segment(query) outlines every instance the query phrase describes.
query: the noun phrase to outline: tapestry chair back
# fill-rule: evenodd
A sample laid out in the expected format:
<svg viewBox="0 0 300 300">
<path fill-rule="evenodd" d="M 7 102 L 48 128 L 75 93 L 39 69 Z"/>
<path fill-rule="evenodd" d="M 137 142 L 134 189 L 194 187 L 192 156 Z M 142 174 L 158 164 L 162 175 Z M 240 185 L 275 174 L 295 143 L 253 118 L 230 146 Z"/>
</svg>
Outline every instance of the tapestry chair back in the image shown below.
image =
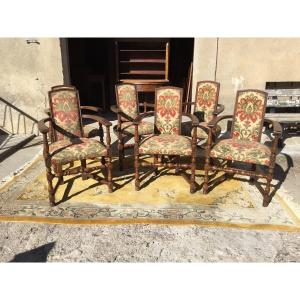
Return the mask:
<svg viewBox="0 0 300 300">
<path fill-rule="evenodd" d="M 231 134 L 233 139 L 252 141 L 260 142 L 262 131 L 263 125 L 266 106 L 267 97 L 267 93 L 259 90 L 239 90 L 237 94 L 234 112 L 234 115 Z"/>
<path fill-rule="evenodd" d="M 119 108 L 127 115 L 132 118 L 136 118 L 138 114 L 138 100 L 136 86 L 133 84 L 119 84 L 115 86 L 116 90 L 117 102 Z M 129 121 L 122 117 L 121 118 L 122 121 Z"/>
<path fill-rule="evenodd" d="M 203 121 L 207 122 L 211 121 L 213 117 L 213 113 L 215 110 L 217 106 L 218 102 L 220 85 L 218 82 L 212 81 L 201 81 L 197 83 L 196 92 L 194 113 L 197 112 L 203 112 L 204 117 Z"/>
<path fill-rule="evenodd" d="M 155 128 L 159 133 L 164 134 L 175 134 L 179 135 L 181 132 L 182 105 L 182 95 L 183 91 L 182 88 L 172 87 L 160 87 L 155 90 Z"/>
<path fill-rule="evenodd" d="M 51 116 L 53 121 L 54 137 L 55 141 L 81 137 L 83 136 L 82 129 L 81 119 L 81 115 L 79 107 L 79 98 L 78 91 L 74 89 L 63 88 L 61 89 L 56 89 L 49 92 L 49 100 Z"/>
</svg>

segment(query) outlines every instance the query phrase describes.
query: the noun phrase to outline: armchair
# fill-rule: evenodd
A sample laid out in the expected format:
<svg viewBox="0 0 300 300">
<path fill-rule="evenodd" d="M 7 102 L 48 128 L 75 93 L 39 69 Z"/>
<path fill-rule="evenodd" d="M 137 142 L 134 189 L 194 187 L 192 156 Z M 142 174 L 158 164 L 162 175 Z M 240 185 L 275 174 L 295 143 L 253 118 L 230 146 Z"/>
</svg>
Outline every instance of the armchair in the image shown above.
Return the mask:
<svg viewBox="0 0 300 300">
<path fill-rule="evenodd" d="M 203 189 L 204 194 L 208 193 L 209 179 L 209 173 L 211 170 L 220 171 L 231 174 L 238 174 L 250 176 L 252 181 L 258 178 L 266 178 L 266 186 L 263 195 L 263 207 L 268 206 L 271 200 L 270 195 L 270 186 L 273 176 L 275 164 L 278 145 L 278 140 L 281 134 L 282 130 L 279 123 L 268 119 L 264 119 L 267 97 L 267 93 L 257 90 L 241 90 L 237 92 L 235 107 L 233 115 L 228 115 L 220 116 L 212 120 L 208 125 L 210 129 L 206 151 L 205 168 L 205 177 Z M 219 122 L 225 119 L 231 119 L 233 120 L 230 138 L 219 141 L 214 145 L 212 145 L 212 132 Z M 274 137 L 271 148 L 261 143 L 261 136 L 264 122 L 273 127 Z M 251 166 L 251 170 L 246 170 L 232 166 L 233 161 L 243 163 Z M 226 166 L 218 166 L 211 162 L 215 159 L 220 159 L 226 162 Z M 256 169 L 258 165 L 267 167 L 267 172 L 260 172 Z"/>
<path fill-rule="evenodd" d="M 192 110 L 191 107 L 188 110 L 188 106 L 194 106 L 193 114 L 197 117 L 200 123 L 197 129 L 197 136 L 198 140 L 202 140 L 207 141 L 209 128 L 208 127 L 208 123 L 215 118 L 224 111 L 224 105 L 218 104 L 220 85 L 218 82 L 212 81 L 197 81 L 195 100 L 194 102 L 187 102 L 183 103 L 184 108 L 185 106 L 185 111 Z M 221 133 L 221 128 L 218 124 L 214 129 L 213 134 L 214 139 Z"/>
<path fill-rule="evenodd" d="M 158 167 L 175 168 L 176 174 L 182 169 L 191 169 L 191 175 L 189 179 L 184 172 L 183 175 L 190 185 L 190 192 L 192 193 L 196 191 L 195 180 L 196 158 L 196 147 L 197 141 L 196 132 L 198 121 L 196 117 L 187 113 L 182 114 L 182 88 L 170 87 L 160 87 L 155 90 L 155 112 L 147 112 L 141 115 L 137 116 L 134 122 L 135 128 L 135 186 L 136 190 L 140 190 L 139 166 L 154 166 L 154 170 L 157 174 Z M 150 115 L 154 115 L 155 119 L 155 133 L 147 137 L 142 138 L 139 133 L 139 126 L 144 118 Z M 192 120 L 193 132 L 192 138 L 181 135 L 181 123 L 182 115 L 188 116 Z M 148 155 L 153 156 L 153 163 L 139 160 L 140 155 Z M 186 156 L 191 157 L 191 162 L 184 164 L 180 162 L 180 156 Z"/>
<path fill-rule="evenodd" d="M 44 147 L 43 154 L 45 162 L 50 204 L 55 206 L 55 193 L 57 186 L 63 182 L 63 176 L 73 174 L 82 173 L 82 179 L 93 178 L 104 184 L 108 185 L 109 192 L 112 192 L 112 169 L 110 149 L 110 129 L 111 123 L 107 120 L 97 115 L 81 114 L 78 91 L 75 89 L 61 87 L 49 91 L 50 117 L 39 121 L 38 126 L 39 130 L 43 135 L 43 139 Z M 83 132 L 82 119 L 91 119 L 106 127 L 106 143 L 92 139 L 84 137 Z M 86 159 L 96 159 L 101 157 L 101 165 L 93 167 L 87 167 L 86 163 Z M 81 161 L 81 166 L 63 170 L 62 166 L 69 163 L 72 165 L 75 160 Z M 92 172 L 99 169 L 107 169 L 106 179 L 101 178 Z M 52 130 L 50 137 L 51 142 L 49 145 L 47 136 L 50 127 Z M 56 176 L 58 179 L 57 184 L 53 188 L 53 180 Z M 50 126 L 45 125 L 49 122 Z"/>
<path fill-rule="evenodd" d="M 121 171 L 123 168 L 123 160 L 125 156 L 125 149 L 132 148 L 134 147 L 134 144 L 126 144 L 124 139 L 134 137 L 135 128 L 134 124 L 135 120 L 140 114 L 139 110 L 140 106 L 144 108 L 144 113 L 146 112 L 148 107 L 153 108 L 155 105 L 145 102 L 141 105 L 138 101 L 138 96 L 136 86 L 133 84 L 125 83 L 127 84 L 117 84 L 115 87 L 117 105 L 111 106 L 111 110 L 116 113 L 118 117 L 118 121 L 117 125 L 113 127 L 113 129 L 118 138 L 119 167 Z M 154 126 L 152 122 L 142 121 L 138 125 L 138 134 L 142 136 L 152 134 L 154 131 Z"/>
</svg>

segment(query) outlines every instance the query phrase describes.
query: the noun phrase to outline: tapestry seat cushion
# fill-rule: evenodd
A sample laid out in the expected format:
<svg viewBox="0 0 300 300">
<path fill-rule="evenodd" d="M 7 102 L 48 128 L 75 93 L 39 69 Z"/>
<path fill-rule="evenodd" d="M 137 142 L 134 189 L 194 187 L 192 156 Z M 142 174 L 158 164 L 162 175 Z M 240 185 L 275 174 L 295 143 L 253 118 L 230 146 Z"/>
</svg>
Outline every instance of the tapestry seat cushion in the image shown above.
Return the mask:
<svg viewBox="0 0 300 300">
<path fill-rule="evenodd" d="M 145 135 L 152 134 L 154 131 L 154 124 L 150 122 L 144 121 L 143 121 L 139 124 L 138 129 L 139 136 L 140 135 Z M 135 130 L 135 126 L 131 123 L 133 122 L 123 122 L 121 125 L 121 130 L 122 128 L 123 132 L 129 134 L 134 135 Z"/>
<path fill-rule="evenodd" d="M 197 127 L 197 138 L 200 139 L 207 139 L 208 137 L 208 135 L 206 131 L 201 128 Z M 218 125 L 216 125 L 215 136 L 218 136 L 221 132 L 221 127 Z M 201 123 L 201 125 L 207 127 L 207 123 Z M 191 136 L 192 134 L 193 130 L 192 132 L 191 130 Z"/>
<path fill-rule="evenodd" d="M 224 139 L 217 143 L 212 149 L 210 153 L 211 157 L 242 162 L 257 164 L 262 165 L 270 165 L 270 158 L 271 152 L 270 148 L 265 145 L 255 141 L 247 141 L 236 139 Z"/>
<path fill-rule="evenodd" d="M 161 134 L 157 135 L 153 135 L 143 140 L 139 148 L 139 153 L 144 154 L 151 154 L 172 155 L 191 155 L 192 151 L 192 147 L 191 138 L 185 136 L 170 134 Z"/>
<path fill-rule="evenodd" d="M 84 138 L 76 138 L 71 140 L 62 140 L 52 143 L 49 147 L 49 151 L 51 158 L 52 163 L 61 164 L 65 164 L 76 160 L 96 158 L 96 157 L 107 156 L 107 151 L 104 145 L 97 141 L 92 139 Z"/>
</svg>

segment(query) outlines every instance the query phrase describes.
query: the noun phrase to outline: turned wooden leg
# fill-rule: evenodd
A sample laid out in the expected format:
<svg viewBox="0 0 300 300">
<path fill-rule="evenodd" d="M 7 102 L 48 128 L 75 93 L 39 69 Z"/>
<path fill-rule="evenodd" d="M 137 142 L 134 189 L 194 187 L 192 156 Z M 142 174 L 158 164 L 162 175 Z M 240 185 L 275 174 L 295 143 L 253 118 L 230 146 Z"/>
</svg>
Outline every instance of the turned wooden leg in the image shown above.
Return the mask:
<svg viewBox="0 0 300 300">
<path fill-rule="evenodd" d="M 191 164 L 191 170 L 190 187 L 190 193 L 195 193 L 196 189 L 195 180 L 196 162 L 196 159 L 194 155 L 192 155 Z"/>
<path fill-rule="evenodd" d="M 154 164 L 158 163 L 158 155 L 154 155 L 154 156 L 153 160 Z M 154 173 L 156 177 L 159 173 L 158 170 L 158 167 L 155 167 Z"/>
<path fill-rule="evenodd" d="M 253 176 L 250 176 L 250 184 L 254 184 L 255 180 L 256 180 L 256 176 L 255 175 L 251 175 Z M 253 164 L 251 166 L 251 171 L 254 172 L 256 171 L 256 166 L 257 165 Z"/>
<path fill-rule="evenodd" d="M 271 182 L 273 178 L 274 166 L 270 166 L 268 170 L 268 173 L 266 179 L 267 179 L 266 186 L 265 191 L 264 189 L 263 202 L 263 207 L 267 207 L 269 204 L 271 200 L 270 197 L 270 192 Z"/>
<path fill-rule="evenodd" d="M 206 156 L 205 161 L 204 169 L 205 173 L 204 178 L 203 190 L 203 194 L 207 194 L 208 192 L 209 175 L 210 165 L 210 157 Z"/>
<path fill-rule="evenodd" d="M 180 160 L 180 156 L 176 156 L 175 159 L 175 163 L 178 164 L 179 164 Z M 179 167 L 176 167 L 175 170 L 175 174 L 178 174 L 180 170 Z"/>
<path fill-rule="evenodd" d="M 108 189 L 109 193 L 112 193 L 113 191 L 112 174 L 112 166 L 111 157 L 108 157 L 107 160 L 107 173 Z"/>
<path fill-rule="evenodd" d="M 81 160 L 81 166 L 82 180 L 87 180 L 88 178 L 86 171 L 86 160 L 84 159 L 85 160 Z"/>
<path fill-rule="evenodd" d="M 123 166 L 124 150 L 124 143 L 123 139 L 119 139 L 118 146 L 119 163 L 119 170 L 121 171 L 123 170 Z"/>
<path fill-rule="evenodd" d="M 64 181 L 62 173 L 62 165 L 55 165 L 54 168 L 55 174 L 57 175 L 59 182 L 59 184 L 64 184 Z"/>
<path fill-rule="evenodd" d="M 54 177 L 56 177 L 52 174 L 51 169 L 51 162 L 46 162 L 46 174 L 48 185 L 48 190 L 50 205 L 53 206 L 55 205 L 55 194 L 53 186 L 53 182 L 52 182 Z"/>
<path fill-rule="evenodd" d="M 135 172 L 135 190 L 138 191 L 140 190 L 140 186 L 139 171 L 139 155 L 137 154 L 135 154 L 135 160 L 134 164 Z"/>
</svg>

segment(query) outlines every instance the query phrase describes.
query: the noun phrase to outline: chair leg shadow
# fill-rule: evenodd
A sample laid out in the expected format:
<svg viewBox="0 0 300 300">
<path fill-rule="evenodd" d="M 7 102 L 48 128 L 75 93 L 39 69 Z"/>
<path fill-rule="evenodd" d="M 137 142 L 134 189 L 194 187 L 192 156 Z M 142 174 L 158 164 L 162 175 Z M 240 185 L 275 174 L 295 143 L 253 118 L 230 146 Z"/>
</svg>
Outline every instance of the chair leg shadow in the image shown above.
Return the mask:
<svg viewBox="0 0 300 300">
<path fill-rule="evenodd" d="M 46 244 L 28 251 L 20 253 L 14 256 L 14 258 L 9 262 L 46 262 L 49 253 L 53 248 L 55 246 L 55 242 L 51 242 L 47 244 Z"/>
</svg>

